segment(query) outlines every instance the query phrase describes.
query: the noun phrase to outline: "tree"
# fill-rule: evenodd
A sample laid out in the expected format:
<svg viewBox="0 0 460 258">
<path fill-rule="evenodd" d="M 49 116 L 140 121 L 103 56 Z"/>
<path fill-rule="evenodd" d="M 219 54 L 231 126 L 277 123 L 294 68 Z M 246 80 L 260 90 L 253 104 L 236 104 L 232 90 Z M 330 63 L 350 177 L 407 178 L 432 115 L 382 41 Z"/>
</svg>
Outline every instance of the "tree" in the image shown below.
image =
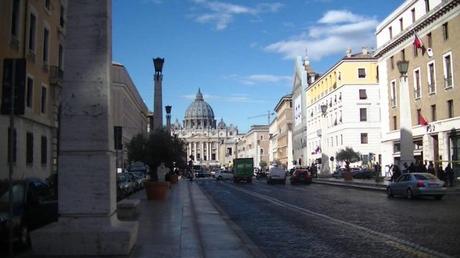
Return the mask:
<svg viewBox="0 0 460 258">
<path fill-rule="evenodd" d="M 186 156 L 185 143 L 179 138 L 176 135 L 172 136 L 166 130 L 157 130 L 149 135 L 141 134 L 135 135 L 127 145 L 128 151 L 128 158 L 129 162 L 137 161 L 141 161 L 149 165 L 152 179 L 156 181 L 157 177 L 156 168 L 162 163 L 171 169 L 175 166 L 183 168 L 186 164 Z"/>
<path fill-rule="evenodd" d="M 267 162 L 263 160 L 262 159 L 259 163 L 260 168 L 263 169 L 267 166 Z"/>
<path fill-rule="evenodd" d="M 336 153 L 336 160 L 339 161 L 347 161 L 352 163 L 360 160 L 360 153 L 353 150 L 353 148 L 345 147 L 347 148 L 343 149 Z"/>
</svg>

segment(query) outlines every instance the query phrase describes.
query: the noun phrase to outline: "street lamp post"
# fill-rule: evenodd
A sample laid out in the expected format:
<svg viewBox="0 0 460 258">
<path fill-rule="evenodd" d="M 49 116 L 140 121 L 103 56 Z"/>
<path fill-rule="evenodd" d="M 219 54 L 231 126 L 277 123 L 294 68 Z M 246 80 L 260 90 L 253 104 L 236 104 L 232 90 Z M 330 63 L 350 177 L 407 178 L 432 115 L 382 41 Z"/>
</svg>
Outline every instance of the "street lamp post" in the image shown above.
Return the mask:
<svg viewBox="0 0 460 258">
<path fill-rule="evenodd" d="M 325 119 L 327 112 L 327 104 L 324 104 L 320 106 L 322 114 L 321 125 L 321 174 L 330 174 L 329 159 L 327 155 L 327 145 L 325 142 L 326 138 L 327 140 L 327 134 L 325 138 L 327 126 L 325 123 Z"/>
<path fill-rule="evenodd" d="M 413 153 L 414 151 L 414 146 L 412 132 L 412 126 L 410 98 L 409 90 L 408 85 L 408 79 L 407 74 L 409 62 L 405 60 L 397 61 L 397 66 L 400 73 L 399 107 L 400 111 L 400 164 L 400 168 L 405 163 L 409 164 L 415 161 Z"/>
</svg>

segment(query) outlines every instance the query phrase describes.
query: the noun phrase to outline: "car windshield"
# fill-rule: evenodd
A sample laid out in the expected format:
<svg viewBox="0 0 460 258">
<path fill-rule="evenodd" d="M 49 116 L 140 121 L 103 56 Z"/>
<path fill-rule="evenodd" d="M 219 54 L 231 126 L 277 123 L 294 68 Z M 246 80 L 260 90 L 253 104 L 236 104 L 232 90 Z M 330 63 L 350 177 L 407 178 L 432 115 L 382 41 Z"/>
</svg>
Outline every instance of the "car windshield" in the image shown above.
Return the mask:
<svg viewBox="0 0 460 258">
<path fill-rule="evenodd" d="M 414 177 L 418 180 L 433 180 L 438 178 L 433 175 L 429 174 L 415 174 Z"/>
<path fill-rule="evenodd" d="M 17 203 L 22 202 L 22 201 L 24 197 L 24 186 L 21 184 L 16 184 L 12 186 L 13 198 L 13 202 Z M 9 194 L 8 187 L 0 189 L 2 192 L 0 194 L 0 203 L 8 203 L 9 201 Z"/>
</svg>

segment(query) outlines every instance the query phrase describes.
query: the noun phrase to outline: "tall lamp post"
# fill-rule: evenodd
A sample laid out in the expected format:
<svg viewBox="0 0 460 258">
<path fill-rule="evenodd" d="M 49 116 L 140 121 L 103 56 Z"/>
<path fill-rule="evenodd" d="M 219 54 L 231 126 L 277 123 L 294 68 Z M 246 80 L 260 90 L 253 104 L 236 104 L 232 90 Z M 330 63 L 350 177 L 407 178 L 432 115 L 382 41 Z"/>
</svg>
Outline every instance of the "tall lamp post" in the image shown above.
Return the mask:
<svg viewBox="0 0 460 258">
<path fill-rule="evenodd" d="M 327 145 L 325 142 L 327 135 L 325 138 L 326 128 L 325 119 L 327 112 L 327 104 L 324 104 L 320 106 L 322 114 L 321 125 L 321 174 L 329 174 L 330 172 L 329 164 L 329 160 L 326 154 L 327 152 Z"/>
<path fill-rule="evenodd" d="M 167 105 L 166 107 L 165 105 L 166 117 L 166 129 L 169 134 L 171 131 L 171 111 L 172 107 L 171 105 Z"/>
<path fill-rule="evenodd" d="M 397 61 L 397 66 L 400 73 L 399 107 L 400 111 L 400 163 L 400 168 L 404 169 L 401 165 L 405 164 L 405 163 L 409 164 L 415 161 L 413 153 L 414 151 L 414 147 L 412 131 L 412 121 L 411 112 L 410 97 L 408 83 L 408 78 L 407 74 L 409 62 L 405 60 Z"/>
</svg>

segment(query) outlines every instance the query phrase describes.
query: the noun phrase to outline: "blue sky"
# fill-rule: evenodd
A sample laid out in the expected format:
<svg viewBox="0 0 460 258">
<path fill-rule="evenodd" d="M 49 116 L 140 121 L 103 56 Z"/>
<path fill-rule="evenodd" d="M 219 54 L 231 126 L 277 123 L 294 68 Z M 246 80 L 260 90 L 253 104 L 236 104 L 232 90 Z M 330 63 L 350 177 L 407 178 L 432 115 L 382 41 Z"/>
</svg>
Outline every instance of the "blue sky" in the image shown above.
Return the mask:
<svg viewBox="0 0 460 258">
<path fill-rule="evenodd" d="M 113 60 L 124 64 L 149 109 L 153 108 L 153 68 L 152 57 L 165 57 L 163 88 L 163 105 L 173 105 L 172 119 L 182 121 L 187 107 L 193 100 L 199 87 L 203 93 L 205 99 L 213 108 L 217 121 L 222 117 L 227 124 L 232 123 L 237 125 L 241 132 L 247 131 L 251 124 L 262 124 L 267 122 L 266 116 L 249 120 L 248 117 L 266 114 L 268 110 L 272 111 L 280 98 L 291 92 L 295 56 L 304 55 L 306 48 L 314 70 L 321 73 L 325 71 L 342 57 L 349 46 L 357 53 L 363 47 L 375 47 L 375 26 L 401 4 L 404 0 L 379 0 L 375 1 L 347 0 L 234 1 L 226 0 L 219 1 L 197 0 L 113 0 Z"/>
</svg>

